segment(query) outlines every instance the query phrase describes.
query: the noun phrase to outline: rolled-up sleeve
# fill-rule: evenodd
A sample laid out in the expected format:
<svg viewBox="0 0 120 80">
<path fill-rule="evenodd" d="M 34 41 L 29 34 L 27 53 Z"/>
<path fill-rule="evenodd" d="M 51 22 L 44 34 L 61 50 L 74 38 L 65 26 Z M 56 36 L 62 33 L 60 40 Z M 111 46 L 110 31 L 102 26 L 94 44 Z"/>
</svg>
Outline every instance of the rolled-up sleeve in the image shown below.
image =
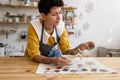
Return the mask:
<svg viewBox="0 0 120 80">
<path fill-rule="evenodd" d="M 39 44 L 39 40 L 35 30 L 34 29 L 31 24 L 30 24 L 28 28 L 28 41 L 25 53 L 25 55 L 31 56 L 29 57 L 33 58 L 37 55 L 41 55 L 40 54 L 39 46 L 40 48 Z"/>
<path fill-rule="evenodd" d="M 61 36 L 60 37 L 60 44 L 59 42 L 61 51 L 63 53 L 68 50 L 70 49 L 70 43 L 68 39 L 68 35 L 66 30 L 65 28 Z"/>
</svg>

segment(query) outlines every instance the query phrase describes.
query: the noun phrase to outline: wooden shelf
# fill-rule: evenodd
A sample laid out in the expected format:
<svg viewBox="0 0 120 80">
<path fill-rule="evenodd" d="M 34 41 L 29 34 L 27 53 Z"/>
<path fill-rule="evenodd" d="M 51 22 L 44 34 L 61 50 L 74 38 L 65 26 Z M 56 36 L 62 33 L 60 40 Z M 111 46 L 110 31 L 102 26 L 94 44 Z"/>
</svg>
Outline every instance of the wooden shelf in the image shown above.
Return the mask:
<svg viewBox="0 0 120 80">
<path fill-rule="evenodd" d="M 29 39 L 17 39 L 20 41 L 27 41 Z"/>
<path fill-rule="evenodd" d="M 16 7 L 23 8 L 31 8 L 29 9 L 33 8 L 37 9 L 37 6 L 29 6 L 17 5 L 5 4 L 0 4 L 0 7 L 11 7 L 18 8 Z"/>
<path fill-rule="evenodd" d="M 39 2 L 41 0 L 30 0 L 30 2 Z M 22 0 L 17 0 L 20 1 L 24 1 Z"/>
<path fill-rule="evenodd" d="M 68 31 L 68 33 L 69 35 L 74 34 L 76 34 L 74 32 L 70 31 Z"/>
<path fill-rule="evenodd" d="M 65 22 L 65 24 L 75 25 L 77 23 L 73 22 Z"/>
<path fill-rule="evenodd" d="M 0 30 L 0 34 L 6 34 L 15 33 L 17 31 L 15 30 Z"/>
<path fill-rule="evenodd" d="M 4 15 L 7 17 L 22 17 L 22 15 Z"/>
<path fill-rule="evenodd" d="M 62 9 L 66 11 L 72 11 L 76 9 L 76 7 L 70 6 L 64 6 Z"/>
<path fill-rule="evenodd" d="M 37 10 L 37 6 L 30 6 L 18 5 L 5 4 L 0 4 L 0 7 L 11 7 L 18 8 L 16 7 L 23 8 L 36 8 Z M 77 7 L 70 6 L 65 6 L 61 9 L 68 11 L 77 9 L 75 8 Z"/>
<path fill-rule="evenodd" d="M 0 22 L 0 24 L 28 24 L 30 22 Z"/>
</svg>

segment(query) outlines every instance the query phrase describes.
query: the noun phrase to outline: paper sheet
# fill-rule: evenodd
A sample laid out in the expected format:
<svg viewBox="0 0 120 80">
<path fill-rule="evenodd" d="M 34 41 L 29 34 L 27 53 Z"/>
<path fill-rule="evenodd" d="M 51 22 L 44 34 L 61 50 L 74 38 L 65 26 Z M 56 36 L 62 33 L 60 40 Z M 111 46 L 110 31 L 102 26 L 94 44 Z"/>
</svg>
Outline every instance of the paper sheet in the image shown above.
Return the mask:
<svg viewBox="0 0 120 80">
<path fill-rule="evenodd" d="M 113 69 L 103 64 L 99 61 L 94 58 L 84 58 L 80 60 L 78 59 L 80 58 L 74 58 L 73 62 L 74 61 L 72 64 L 67 65 L 63 67 L 61 67 L 51 64 L 47 65 L 49 64 L 39 64 L 39 65 L 36 71 L 36 74 L 79 74 L 94 73 L 115 73 L 117 72 Z"/>
</svg>

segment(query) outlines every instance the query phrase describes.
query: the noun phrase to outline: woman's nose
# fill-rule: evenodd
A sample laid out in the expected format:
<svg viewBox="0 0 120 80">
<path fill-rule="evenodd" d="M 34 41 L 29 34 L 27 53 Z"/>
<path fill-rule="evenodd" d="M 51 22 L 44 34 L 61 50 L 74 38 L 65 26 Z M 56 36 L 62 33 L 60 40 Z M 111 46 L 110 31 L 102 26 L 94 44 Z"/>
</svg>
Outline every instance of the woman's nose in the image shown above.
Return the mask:
<svg viewBox="0 0 120 80">
<path fill-rule="evenodd" d="M 62 17 L 62 14 L 58 14 L 57 18 L 59 21 Z"/>
</svg>

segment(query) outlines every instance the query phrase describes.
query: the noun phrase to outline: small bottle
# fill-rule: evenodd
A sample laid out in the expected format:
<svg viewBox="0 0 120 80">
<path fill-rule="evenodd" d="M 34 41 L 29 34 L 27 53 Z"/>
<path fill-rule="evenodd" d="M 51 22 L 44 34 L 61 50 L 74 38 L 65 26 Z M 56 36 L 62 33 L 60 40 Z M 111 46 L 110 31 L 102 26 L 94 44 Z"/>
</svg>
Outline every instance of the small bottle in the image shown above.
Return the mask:
<svg viewBox="0 0 120 80">
<path fill-rule="evenodd" d="M 25 14 L 22 15 L 23 19 L 23 22 L 27 22 L 27 15 Z"/>
<path fill-rule="evenodd" d="M 23 44 L 21 47 L 22 48 L 22 52 L 24 52 L 25 51 L 24 46 Z"/>
<path fill-rule="evenodd" d="M 31 5 L 30 4 L 30 0 L 24 0 L 24 4 L 27 6 Z"/>
</svg>

